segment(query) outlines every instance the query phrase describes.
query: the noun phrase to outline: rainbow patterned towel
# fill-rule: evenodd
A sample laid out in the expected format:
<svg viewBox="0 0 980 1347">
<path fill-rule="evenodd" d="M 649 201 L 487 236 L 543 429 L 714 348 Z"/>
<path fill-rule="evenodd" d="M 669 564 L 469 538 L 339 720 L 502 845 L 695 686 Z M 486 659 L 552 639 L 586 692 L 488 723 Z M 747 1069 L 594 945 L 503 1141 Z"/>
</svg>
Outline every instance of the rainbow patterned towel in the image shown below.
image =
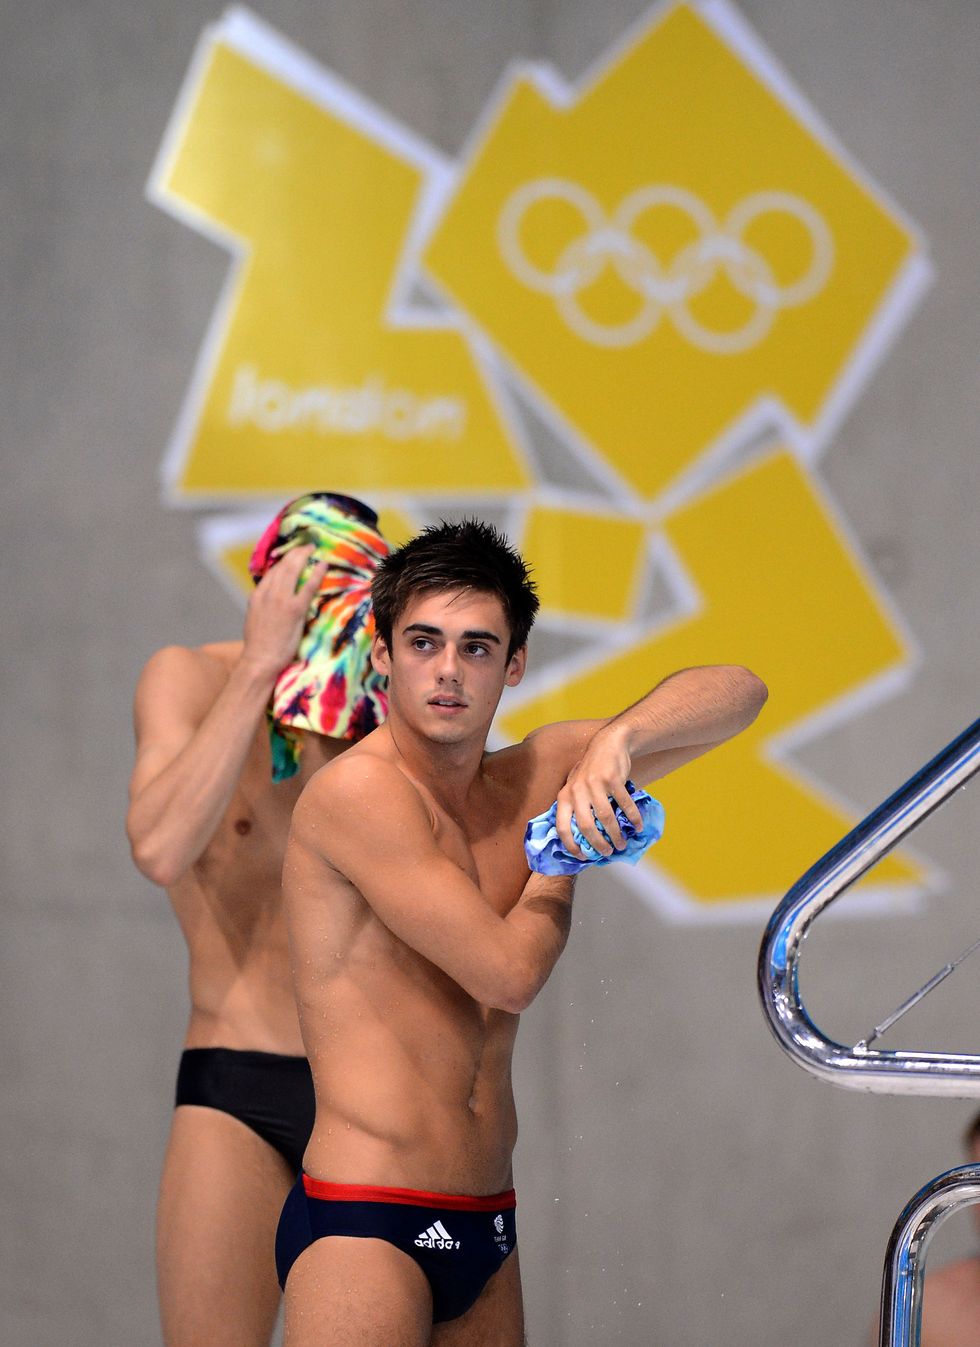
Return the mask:
<svg viewBox="0 0 980 1347">
<path fill-rule="evenodd" d="M 370 585 L 380 561 L 388 555 L 389 547 L 377 528 L 377 516 L 366 505 L 352 498 L 330 493 L 310 493 L 288 503 L 267 528 L 251 556 L 249 570 L 256 582 L 292 548 L 312 544 L 317 548 L 310 561 L 327 561 L 319 591 L 312 602 L 295 660 L 283 670 L 276 681 L 269 708 L 274 782 L 289 778 L 298 770 L 303 729 L 341 739 L 361 739 L 380 724 L 388 713 L 384 678 L 375 672 L 369 659 L 375 630 Z"/>
</svg>

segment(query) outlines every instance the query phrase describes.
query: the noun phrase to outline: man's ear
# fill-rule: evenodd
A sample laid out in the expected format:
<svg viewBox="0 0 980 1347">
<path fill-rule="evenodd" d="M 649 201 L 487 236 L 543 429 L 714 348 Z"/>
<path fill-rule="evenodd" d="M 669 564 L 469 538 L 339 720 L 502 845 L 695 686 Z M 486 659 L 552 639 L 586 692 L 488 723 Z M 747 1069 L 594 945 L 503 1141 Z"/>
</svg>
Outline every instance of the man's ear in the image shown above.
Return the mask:
<svg viewBox="0 0 980 1347">
<path fill-rule="evenodd" d="M 371 657 L 371 662 L 375 672 L 387 678 L 390 674 L 390 655 L 386 642 L 380 634 L 376 633 L 372 642 Z"/>
<path fill-rule="evenodd" d="M 527 645 L 525 644 L 515 651 L 509 660 L 505 681 L 505 686 L 513 687 L 520 683 L 525 673 L 527 661 Z"/>
</svg>

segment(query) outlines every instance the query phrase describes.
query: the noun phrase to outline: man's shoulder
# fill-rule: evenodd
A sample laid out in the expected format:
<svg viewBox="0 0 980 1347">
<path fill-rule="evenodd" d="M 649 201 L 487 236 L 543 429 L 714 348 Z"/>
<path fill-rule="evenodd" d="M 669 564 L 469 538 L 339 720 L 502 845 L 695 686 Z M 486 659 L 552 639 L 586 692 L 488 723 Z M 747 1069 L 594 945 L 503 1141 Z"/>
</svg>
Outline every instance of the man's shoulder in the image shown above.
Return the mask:
<svg viewBox="0 0 980 1347">
<path fill-rule="evenodd" d="M 141 681 L 164 679 L 168 681 L 199 684 L 208 683 L 223 683 L 227 678 L 235 661 L 241 652 L 241 642 L 231 641 L 205 644 L 195 647 L 173 644 L 158 649 L 147 661 L 144 667 Z"/>
<path fill-rule="evenodd" d="M 434 815 L 418 786 L 385 754 L 363 751 L 359 745 L 343 753 L 318 770 L 304 787 L 293 811 L 290 831 L 291 845 L 311 850 L 346 874 L 352 859 L 379 858 L 404 844 L 406 838 L 419 839 L 435 831 Z"/>
<path fill-rule="evenodd" d="M 559 788 L 572 765 L 584 751 L 595 732 L 605 722 L 580 720 L 549 723 L 530 731 L 524 739 L 512 745 L 484 754 L 484 769 L 488 775 L 502 782 L 524 782 L 529 792 L 536 795 L 539 784 L 556 782 L 555 789 Z"/>
<path fill-rule="evenodd" d="M 417 787 L 383 748 L 370 746 L 365 740 L 334 758 L 316 771 L 304 788 L 296 807 L 297 813 L 325 809 L 357 817 L 368 811 L 388 810 L 405 802 L 421 798 Z"/>
<path fill-rule="evenodd" d="M 134 705 L 137 725 L 146 728 L 176 719 L 183 722 L 197 723 L 205 716 L 226 685 L 237 653 L 233 642 L 195 647 L 170 645 L 157 650 L 144 666 L 136 687 Z"/>
</svg>

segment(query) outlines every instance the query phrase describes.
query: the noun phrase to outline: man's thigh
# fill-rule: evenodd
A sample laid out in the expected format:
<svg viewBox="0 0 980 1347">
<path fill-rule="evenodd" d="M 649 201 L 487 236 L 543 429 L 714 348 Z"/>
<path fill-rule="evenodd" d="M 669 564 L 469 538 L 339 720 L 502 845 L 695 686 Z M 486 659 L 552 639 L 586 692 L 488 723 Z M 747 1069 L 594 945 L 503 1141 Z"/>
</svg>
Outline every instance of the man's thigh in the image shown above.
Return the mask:
<svg viewBox="0 0 980 1347">
<path fill-rule="evenodd" d="M 516 1250 L 487 1284 L 476 1303 L 461 1318 L 434 1326 L 430 1347 L 524 1347 L 525 1337 L 523 1302 L 518 1254 Z"/>
<path fill-rule="evenodd" d="M 194 1106 L 176 1108 L 162 1174 L 157 1212 L 157 1274 L 163 1336 L 168 1347 L 268 1347 L 280 1303 L 274 1260 L 275 1229 L 292 1177 L 282 1156 L 242 1123 L 220 1111 Z"/>
<path fill-rule="evenodd" d="M 386 1241 L 372 1238 L 351 1238 L 333 1235 L 315 1240 L 292 1265 L 286 1282 L 284 1347 L 428 1347 L 431 1331 L 432 1302 L 427 1280 L 412 1258 Z"/>
</svg>

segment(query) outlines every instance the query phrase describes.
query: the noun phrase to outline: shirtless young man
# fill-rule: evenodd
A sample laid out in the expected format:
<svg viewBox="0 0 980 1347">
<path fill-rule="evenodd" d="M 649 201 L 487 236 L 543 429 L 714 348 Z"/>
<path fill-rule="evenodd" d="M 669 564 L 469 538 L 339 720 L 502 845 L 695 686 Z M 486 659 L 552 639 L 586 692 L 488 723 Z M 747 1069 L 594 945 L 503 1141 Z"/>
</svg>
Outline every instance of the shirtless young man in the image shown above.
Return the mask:
<svg viewBox="0 0 980 1347">
<path fill-rule="evenodd" d="M 923 1289 L 920 1347 L 980 1347 L 980 1254 L 975 1254 L 926 1272 Z M 968 1163 L 980 1166 L 980 1113 L 972 1121 L 963 1138 Z M 880 1329 L 877 1323 L 868 1340 L 870 1347 L 879 1347 Z M 980 1207 L 974 1206 L 973 1213 L 980 1229 Z"/>
<path fill-rule="evenodd" d="M 188 946 L 191 1009 L 157 1211 L 157 1270 L 163 1337 L 169 1347 L 267 1347 L 281 1300 L 273 1259 L 275 1228 L 284 1197 L 297 1174 L 314 1115 L 313 1088 L 295 1011 L 281 898 L 281 870 L 292 809 L 308 777 L 384 716 L 383 681 L 370 669 L 370 579 L 387 548 L 367 507 L 343 497 L 315 494 L 288 504 L 268 528 L 251 561 L 256 580 L 241 641 L 161 650 L 150 659 L 137 687 L 135 710 L 137 749 L 127 826 L 136 864 L 148 878 L 167 888 Z"/>
<path fill-rule="evenodd" d="M 642 820 L 625 786 L 630 776 L 644 783 L 679 767 L 751 724 L 766 698 L 761 681 L 740 667 L 695 668 L 675 674 L 615 719 L 551 724 L 501 752 L 486 753 L 486 737 L 503 688 L 516 685 L 524 674 L 527 636 L 537 605 L 523 562 L 488 526 L 472 522 L 427 530 L 383 563 L 374 583 L 376 668 L 389 677 L 389 718 L 384 726 L 314 777 L 295 808 L 283 882 L 301 1024 L 316 1087 L 316 1119 L 301 1178 L 286 1201 L 277 1239 L 277 1263 L 285 1286 L 287 1347 L 518 1347 L 524 1340 L 512 1186 L 512 1156 L 517 1130 L 510 1065 L 519 1016 L 539 992 L 566 943 L 571 913 L 571 881 L 529 874 L 522 843 L 527 822 L 559 799 L 558 827 L 567 850 L 580 856 L 569 830 L 572 812 L 588 841 L 606 856 L 612 849 L 595 826 L 593 811 L 619 849 L 625 843 L 608 797 L 636 824 Z"/>
</svg>

